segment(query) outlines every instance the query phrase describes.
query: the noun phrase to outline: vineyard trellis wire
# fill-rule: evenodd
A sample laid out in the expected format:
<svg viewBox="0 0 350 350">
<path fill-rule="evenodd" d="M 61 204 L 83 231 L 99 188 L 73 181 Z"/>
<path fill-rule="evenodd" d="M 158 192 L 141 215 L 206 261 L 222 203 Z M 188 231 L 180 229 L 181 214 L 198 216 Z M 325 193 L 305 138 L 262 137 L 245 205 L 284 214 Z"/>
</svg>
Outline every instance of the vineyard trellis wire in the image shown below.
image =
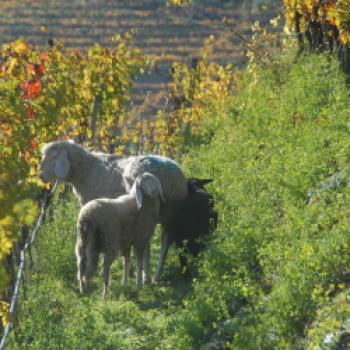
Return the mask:
<svg viewBox="0 0 350 350">
<path fill-rule="evenodd" d="M 13 322 L 12 320 L 15 314 L 21 283 L 22 282 L 25 265 L 25 254 L 27 250 L 35 241 L 37 233 L 43 221 L 47 207 L 48 202 L 50 197 L 52 197 L 55 192 L 57 188 L 58 182 L 55 182 L 54 186 L 49 192 L 45 191 L 41 202 L 41 206 L 40 213 L 32 229 L 32 234 L 27 237 L 25 241 L 24 245 L 20 252 L 20 261 L 15 282 L 14 283 L 14 288 L 13 293 L 10 299 L 9 320 L 5 327 L 3 335 L 1 339 L 0 346 L 0 350 L 4 350 L 5 348 L 6 340 L 10 332 Z"/>
</svg>

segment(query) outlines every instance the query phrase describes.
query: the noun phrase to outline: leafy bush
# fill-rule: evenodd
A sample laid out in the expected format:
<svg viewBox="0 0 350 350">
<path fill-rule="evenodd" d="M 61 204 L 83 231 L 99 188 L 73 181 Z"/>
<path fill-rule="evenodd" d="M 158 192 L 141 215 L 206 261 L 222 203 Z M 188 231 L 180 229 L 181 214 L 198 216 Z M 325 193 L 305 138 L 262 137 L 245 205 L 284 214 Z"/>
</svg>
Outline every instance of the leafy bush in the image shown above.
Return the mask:
<svg viewBox="0 0 350 350">
<path fill-rule="evenodd" d="M 228 290 L 237 297 L 228 298 L 229 292 L 222 292 L 222 298 L 215 297 L 215 305 L 226 304 L 215 316 L 221 320 L 235 324 L 229 340 L 233 348 L 241 349 L 304 348 L 303 338 L 307 324 L 315 317 L 315 310 L 329 300 L 332 290 L 344 282 L 344 274 L 348 271 L 350 262 L 349 256 L 348 213 L 349 189 L 346 182 L 329 188 L 323 185 L 331 175 L 346 167 L 349 160 L 348 127 L 349 99 L 343 76 L 332 57 L 315 56 L 302 59 L 295 64 L 286 62 L 278 74 L 272 69 L 255 67 L 254 79 L 246 75 L 241 82 L 242 90 L 229 106 L 225 123 L 217 131 L 211 144 L 202 147 L 200 151 L 194 150 L 187 158 L 185 163 L 190 173 L 216 178 L 212 188 L 216 194 L 221 222 L 215 241 L 206 255 L 200 271 L 203 278 L 196 287 L 194 299 L 203 300 L 208 293 L 208 286 L 216 285 L 218 291 Z M 211 324 L 207 326 L 207 333 L 217 334 L 215 323 L 210 319 Z M 193 316 L 199 311 L 193 302 L 187 312 Z M 318 194 L 310 204 L 307 195 L 310 191 Z M 191 342 L 202 342 L 201 338 L 191 336 Z M 231 307 L 241 299 L 241 306 Z"/>
</svg>

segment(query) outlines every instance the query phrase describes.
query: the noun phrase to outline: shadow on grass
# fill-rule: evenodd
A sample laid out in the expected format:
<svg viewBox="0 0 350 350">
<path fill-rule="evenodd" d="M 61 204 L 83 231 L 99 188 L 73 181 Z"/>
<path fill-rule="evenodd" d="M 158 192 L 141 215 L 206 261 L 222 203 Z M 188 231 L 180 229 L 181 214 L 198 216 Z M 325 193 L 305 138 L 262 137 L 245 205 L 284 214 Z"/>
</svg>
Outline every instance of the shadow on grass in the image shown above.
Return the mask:
<svg viewBox="0 0 350 350">
<path fill-rule="evenodd" d="M 171 305 L 176 306 L 181 305 L 184 299 L 192 290 L 192 279 L 185 275 L 177 268 L 172 268 L 165 273 L 159 284 L 148 286 L 139 291 L 139 295 L 135 301 L 141 310 L 147 310 L 156 308 L 161 309 L 167 309 Z"/>
</svg>

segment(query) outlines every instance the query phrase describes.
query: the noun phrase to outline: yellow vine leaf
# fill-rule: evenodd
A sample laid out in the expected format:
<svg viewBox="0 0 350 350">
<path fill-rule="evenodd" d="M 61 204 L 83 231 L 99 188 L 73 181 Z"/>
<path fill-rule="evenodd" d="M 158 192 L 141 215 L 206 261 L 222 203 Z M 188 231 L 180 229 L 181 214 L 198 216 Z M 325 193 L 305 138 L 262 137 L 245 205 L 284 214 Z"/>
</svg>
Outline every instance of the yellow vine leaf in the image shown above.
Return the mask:
<svg viewBox="0 0 350 350">
<path fill-rule="evenodd" d="M 9 304 L 7 302 L 1 301 L 0 302 L 0 316 L 2 320 L 3 325 L 6 326 L 8 324 L 9 320 Z"/>
<path fill-rule="evenodd" d="M 13 212 L 18 220 L 18 222 L 22 223 L 29 226 L 32 225 L 38 213 L 38 209 L 36 205 L 34 205 L 33 201 L 29 199 L 25 199 L 15 204 L 13 208 Z"/>
<path fill-rule="evenodd" d="M 13 49 L 16 53 L 21 55 L 22 54 L 26 53 L 28 50 L 28 46 L 26 42 L 22 39 L 17 39 L 13 44 Z"/>
<path fill-rule="evenodd" d="M 18 64 L 18 62 L 17 58 L 12 58 L 9 64 L 8 63 L 7 71 L 11 77 L 12 75 L 13 77 L 14 70 Z"/>
</svg>

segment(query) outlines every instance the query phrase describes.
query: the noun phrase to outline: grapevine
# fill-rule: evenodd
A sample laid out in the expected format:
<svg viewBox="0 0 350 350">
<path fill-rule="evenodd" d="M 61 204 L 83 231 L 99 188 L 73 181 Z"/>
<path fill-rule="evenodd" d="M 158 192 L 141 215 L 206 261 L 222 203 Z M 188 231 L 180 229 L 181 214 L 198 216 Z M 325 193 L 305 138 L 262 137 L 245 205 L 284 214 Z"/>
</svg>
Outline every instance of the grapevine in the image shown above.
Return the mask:
<svg viewBox="0 0 350 350">
<path fill-rule="evenodd" d="M 210 108 L 214 100 L 219 104 L 230 92 L 233 81 L 233 74 L 231 65 L 225 68 L 209 62 L 207 51 L 214 38 L 209 38 L 204 49 L 195 66 L 190 67 L 184 64 L 174 63 L 172 70 L 172 82 L 169 88 L 169 107 L 160 111 L 152 118 L 132 118 L 127 109 L 134 77 L 149 63 L 139 50 L 131 45 L 132 34 L 127 33 L 122 37 L 118 35 L 114 37 L 115 49 L 106 49 L 97 44 L 91 48 L 84 54 L 78 51 L 66 51 L 60 42 L 50 43 L 45 50 L 36 50 L 21 39 L 3 46 L 0 51 L 0 108 L 2 112 L 0 119 L 0 136 L 2 146 L 0 164 L 2 171 L 0 175 L 0 301 L 0 315 L 5 325 L 8 320 L 6 289 L 9 282 L 6 261 L 22 225 L 30 226 L 35 220 L 38 210 L 35 204 L 38 194 L 43 185 L 37 177 L 40 155 L 40 147 L 48 141 L 60 139 L 73 139 L 95 149 L 118 154 L 143 152 L 147 153 L 154 152 L 165 155 L 179 156 L 189 134 L 199 135 L 204 128 L 201 124 L 203 112 Z M 176 98 L 179 103 L 174 106 Z"/>
<path fill-rule="evenodd" d="M 304 47 L 304 37 L 306 38 L 312 51 L 323 51 L 328 50 L 332 52 L 335 47 L 340 59 L 342 68 L 346 75 L 347 82 L 350 82 L 350 0 L 284 0 L 284 10 L 287 28 L 295 32 L 297 36 L 299 47 L 299 53 L 303 51 Z"/>
<path fill-rule="evenodd" d="M 126 104 L 132 84 L 132 80 L 138 70 L 146 62 L 138 49 L 130 47 L 131 34 L 127 34 L 123 37 L 115 36 L 116 49 L 108 50 L 96 45 L 84 55 L 78 52 L 66 52 L 60 42 L 44 51 L 34 51 L 22 38 L 1 48 L 0 65 L 0 108 L 2 112 L 0 119 L 1 156 L 0 161 L 1 172 L 0 177 L 1 188 L 0 193 L 0 298 L 6 299 L 5 293 L 8 282 L 7 274 L 8 270 L 7 259 L 19 231 L 22 225 L 30 226 L 34 221 L 37 214 L 37 209 L 34 203 L 42 184 L 37 177 L 40 147 L 47 141 L 62 138 L 81 140 L 83 134 L 90 144 L 98 143 L 98 147 L 104 149 L 115 140 L 116 119 L 125 120 Z M 95 123 L 96 125 L 95 135 L 91 135 L 89 126 L 96 97 L 100 101 Z M 2 301 L 0 312 L 4 322 L 7 322 L 7 304 Z"/>
<path fill-rule="evenodd" d="M 300 25 L 300 31 L 304 32 L 309 29 L 310 31 L 312 24 L 335 26 L 339 34 L 339 41 L 343 44 L 350 44 L 350 0 L 344 0 L 284 0 L 284 12 L 287 25 L 290 29 L 295 30 L 296 21 L 299 17 Z M 327 32 L 326 35 L 334 35 L 333 32 Z"/>
</svg>

